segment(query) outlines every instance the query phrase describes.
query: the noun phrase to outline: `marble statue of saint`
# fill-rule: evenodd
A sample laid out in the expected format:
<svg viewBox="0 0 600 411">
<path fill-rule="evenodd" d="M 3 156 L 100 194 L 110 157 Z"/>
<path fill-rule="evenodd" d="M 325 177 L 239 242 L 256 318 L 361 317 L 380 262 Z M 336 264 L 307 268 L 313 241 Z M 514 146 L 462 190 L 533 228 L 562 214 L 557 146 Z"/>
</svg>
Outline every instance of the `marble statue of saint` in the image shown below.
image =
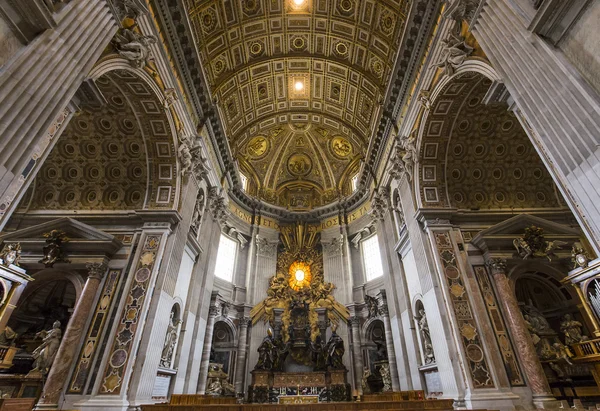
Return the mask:
<svg viewBox="0 0 600 411">
<path fill-rule="evenodd" d="M 143 35 L 135 32 L 129 29 L 123 29 L 120 33 L 115 36 L 114 44 L 118 54 L 128 60 L 132 66 L 139 69 L 143 69 L 152 59 L 151 50 L 151 45 L 157 42 L 156 37 L 149 35 Z"/>
<path fill-rule="evenodd" d="M 416 318 L 417 320 L 422 342 L 423 347 L 423 351 L 425 359 L 425 364 L 429 364 L 435 362 L 435 358 L 433 350 L 429 328 L 425 311 L 422 307 L 419 311 L 419 317 Z"/>
<path fill-rule="evenodd" d="M 47 331 L 41 331 L 36 334 L 36 338 L 41 337 L 43 340 L 42 344 L 35 349 L 32 354 L 34 359 L 34 368 L 30 373 L 40 372 L 43 375 L 47 375 L 55 359 L 60 343 L 62 337 L 61 324 L 59 321 L 55 321 L 51 330 Z"/>
<path fill-rule="evenodd" d="M 379 341 L 374 341 L 376 345 L 377 348 L 376 353 L 377 361 L 384 361 L 388 359 L 388 357 L 386 345 L 385 341 L 381 340 L 377 340 Z"/>
<path fill-rule="evenodd" d="M 432 67 L 441 67 L 448 76 L 454 75 L 455 71 L 463 64 L 469 55 L 473 52 L 473 48 L 466 44 L 465 39 L 460 36 L 457 36 L 450 34 L 447 39 L 440 41 L 443 46 L 442 54 L 438 62 Z"/>
<path fill-rule="evenodd" d="M 587 340 L 588 338 L 582 334 L 582 323 L 572 318 L 571 314 L 565 314 L 562 319 L 560 325 L 561 332 L 563 332 L 565 336 L 565 344 L 569 345 Z"/>
<path fill-rule="evenodd" d="M 530 332 L 534 333 L 538 335 L 542 335 L 547 334 L 552 332 L 551 328 L 548 322 L 542 313 L 534 306 L 530 302 L 527 306 L 526 304 L 523 309 L 527 318 L 524 317 L 530 326 Z"/>
<path fill-rule="evenodd" d="M 4 330 L 0 335 L 0 346 L 10 346 L 14 345 L 14 343 L 18 335 L 11 327 L 7 326 L 6 326 Z"/>
<path fill-rule="evenodd" d="M 179 321 L 174 318 L 175 312 L 172 311 L 170 317 L 170 318 L 161 356 L 160 365 L 167 368 L 171 367 L 172 358 L 177 340 L 177 330 Z"/>
</svg>

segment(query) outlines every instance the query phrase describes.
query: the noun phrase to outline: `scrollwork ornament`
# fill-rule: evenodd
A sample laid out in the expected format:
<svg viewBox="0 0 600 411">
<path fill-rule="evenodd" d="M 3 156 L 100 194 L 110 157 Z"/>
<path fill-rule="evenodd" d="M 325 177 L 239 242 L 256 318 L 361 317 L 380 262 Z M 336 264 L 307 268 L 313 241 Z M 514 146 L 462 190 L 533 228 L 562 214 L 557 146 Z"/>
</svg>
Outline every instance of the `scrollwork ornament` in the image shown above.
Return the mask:
<svg viewBox="0 0 600 411">
<path fill-rule="evenodd" d="M 0 253 L 0 263 L 5 266 L 16 265 L 14 266 L 19 266 L 19 262 L 21 257 L 21 247 L 20 243 L 12 243 L 8 244 L 5 244 Z"/>
<path fill-rule="evenodd" d="M 209 307 L 209 317 L 214 317 L 218 316 L 220 312 L 220 308 L 217 306 L 213 305 Z"/>
</svg>

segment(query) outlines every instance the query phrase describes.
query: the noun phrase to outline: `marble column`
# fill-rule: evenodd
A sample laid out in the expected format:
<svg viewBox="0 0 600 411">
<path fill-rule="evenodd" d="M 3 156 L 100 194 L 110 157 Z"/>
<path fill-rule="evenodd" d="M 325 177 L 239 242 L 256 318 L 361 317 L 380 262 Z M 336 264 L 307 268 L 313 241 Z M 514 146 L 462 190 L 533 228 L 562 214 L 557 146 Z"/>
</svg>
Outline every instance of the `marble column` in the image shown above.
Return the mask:
<svg viewBox="0 0 600 411">
<path fill-rule="evenodd" d="M 533 402 L 537 405 L 542 402 L 555 401 L 532 341 L 528 329 L 509 282 L 506 272 L 506 261 L 502 259 L 488 259 L 487 264 L 491 271 L 500 302 L 501 302 L 507 324 L 510 329 L 520 362 L 527 377 L 528 383 L 533 395 Z"/>
<path fill-rule="evenodd" d="M 354 316 L 349 319 L 349 324 L 351 328 L 352 340 L 352 349 L 355 380 L 355 385 L 356 391 L 359 396 L 363 394 L 362 386 L 363 366 L 364 368 L 363 362 L 361 346 L 360 329 L 360 318 Z"/>
<path fill-rule="evenodd" d="M 399 380 L 396 357 L 394 347 L 394 343 L 389 314 L 387 303 L 384 301 L 380 308 L 381 317 L 384 323 L 386 343 L 386 347 L 392 382 L 392 391 L 400 391 L 400 387 Z"/>
<path fill-rule="evenodd" d="M 79 343 L 81 340 L 87 320 L 90 316 L 93 308 L 101 281 L 107 270 L 106 264 L 102 263 L 88 263 L 87 267 L 89 271 L 88 277 L 82 292 L 69 322 L 52 366 L 50 370 L 40 399 L 37 405 L 36 409 L 58 409 L 58 405 L 63 387 L 68 379 L 68 374 L 74 359 L 77 353 Z"/>
<path fill-rule="evenodd" d="M 242 317 L 239 322 L 239 337 L 237 351 L 235 379 L 234 381 L 236 394 L 244 392 L 244 377 L 246 370 L 247 346 L 248 327 L 251 321 L 249 317 Z"/>
<path fill-rule="evenodd" d="M 207 380 L 209 367 L 215 321 L 219 311 L 218 307 L 213 305 L 209 309 L 209 314 L 207 322 L 202 355 L 198 386 L 198 394 L 205 394 Z"/>
</svg>

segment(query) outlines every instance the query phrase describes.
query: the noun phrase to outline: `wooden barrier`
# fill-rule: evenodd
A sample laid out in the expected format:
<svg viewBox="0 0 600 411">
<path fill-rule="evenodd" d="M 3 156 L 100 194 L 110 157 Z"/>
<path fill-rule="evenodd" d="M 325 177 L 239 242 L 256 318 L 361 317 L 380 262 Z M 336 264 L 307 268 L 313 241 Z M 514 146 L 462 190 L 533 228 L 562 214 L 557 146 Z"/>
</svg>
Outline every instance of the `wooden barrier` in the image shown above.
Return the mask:
<svg viewBox="0 0 600 411">
<path fill-rule="evenodd" d="M 403 400 L 401 401 L 348 402 L 342 403 L 295 404 L 242 404 L 230 405 L 224 404 L 220 405 L 216 404 L 180 405 L 168 404 L 146 405 L 142 405 L 142 411 L 208 411 L 212 410 L 227 411 L 347 411 L 395 411 L 399 410 L 404 411 L 453 411 L 453 400 L 429 400 L 417 401 Z"/>
<path fill-rule="evenodd" d="M 35 402 L 35 398 L 11 398 L 9 399 L 0 399 L 0 411 L 30 411 L 33 409 Z"/>
</svg>

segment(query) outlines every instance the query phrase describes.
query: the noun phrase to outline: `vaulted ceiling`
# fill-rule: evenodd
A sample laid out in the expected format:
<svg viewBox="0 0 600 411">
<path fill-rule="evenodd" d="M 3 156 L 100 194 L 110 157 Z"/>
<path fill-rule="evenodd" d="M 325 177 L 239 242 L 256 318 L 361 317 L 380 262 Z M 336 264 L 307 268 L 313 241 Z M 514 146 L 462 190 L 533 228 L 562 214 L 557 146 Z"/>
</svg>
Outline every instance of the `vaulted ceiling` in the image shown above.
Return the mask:
<svg viewBox="0 0 600 411">
<path fill-rule="evenodd" d="M 294 210 L 304 210 L 324 205 L 350 193 L 350 179 L 358 172 L 359 161 L 365 154 L 371 137 L 381 114 L 381 108 L 400 45 L 411 0 L 184 0 L 197 48 L 212 98 L 216 104 L 232 151 L 245 175 L 249 178 L 248 193 L 274 204 Z"/>
</svg>

